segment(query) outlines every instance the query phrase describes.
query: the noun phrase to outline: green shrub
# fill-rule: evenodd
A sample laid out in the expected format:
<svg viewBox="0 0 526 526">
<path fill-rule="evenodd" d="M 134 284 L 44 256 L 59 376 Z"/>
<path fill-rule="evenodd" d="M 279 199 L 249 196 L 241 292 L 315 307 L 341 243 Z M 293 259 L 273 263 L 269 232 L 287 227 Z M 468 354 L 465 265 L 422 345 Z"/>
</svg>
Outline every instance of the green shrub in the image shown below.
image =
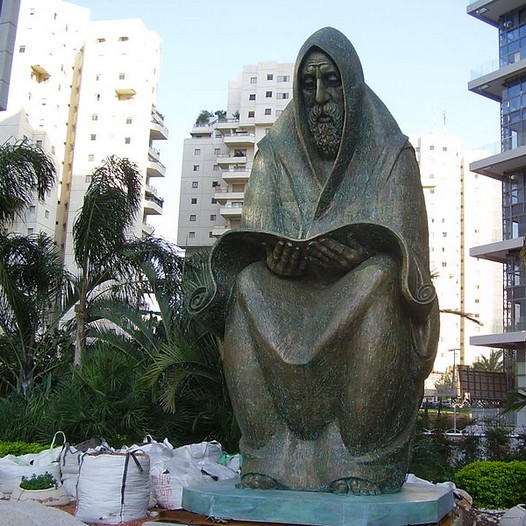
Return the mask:
<svg viewBox="0 0 526 526">
<path fill-rule="evenodd" d="M 22 476 L 20 484 L 19 483 L 20 488 L 27 490 L 43 490 L 52 488 L 56 488 L 58 484 L 54 476 L 48 472 L 43 473 L 39 475 L 33 474 L 30 478 Z"/>
<path fill-rule="evenodd" d="M 15 442 L 0 442 L 0 457 L 3 457 L 7 455 L 13 455 L 18 456 L 28 454 L 35 454 L 47 449 L 46 446 L 37 443 Z"/>
<path fill-rule="evenodd" d="M 460 488 L 468 492 L 473 497 L 475 507 L 490 509 L 506 509 L 526 501 L 526 461 L 516 461 L 506 462 L 500 461 L 480 461 L 466 465 L 453 476 L 453 482 Z"/>
</svg>

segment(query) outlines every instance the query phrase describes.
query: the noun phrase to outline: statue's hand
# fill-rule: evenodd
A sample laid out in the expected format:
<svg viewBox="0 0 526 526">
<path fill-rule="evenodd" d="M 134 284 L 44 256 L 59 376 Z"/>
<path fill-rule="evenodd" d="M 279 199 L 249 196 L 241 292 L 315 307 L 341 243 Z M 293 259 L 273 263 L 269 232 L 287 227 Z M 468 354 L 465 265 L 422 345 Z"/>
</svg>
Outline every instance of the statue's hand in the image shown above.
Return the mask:
<svg viewBox="0 0 526 526">
<path fill-rule="evenodd" d="M 347 244 L 342 243 L 331 238 L 323 238 L 309 243 L 307 250 L 308 257 L 313 266 L 324 271 L 331 273 L 343 274 L 353 269 L 370 257 L 370 253 L 360 245 L 352 235 L 347 236 Z"/>
<path fill-rule="evenodd" d="M 290 242 L 279 240 L 273 248 L 265 245 L 267 252 L 266 264 L 270 270 L 278 276 L 287 277 L 298 277 L 303 274 L 307 266 L 307 260 L 302 253 L 300 247 Z"/>
</svg>

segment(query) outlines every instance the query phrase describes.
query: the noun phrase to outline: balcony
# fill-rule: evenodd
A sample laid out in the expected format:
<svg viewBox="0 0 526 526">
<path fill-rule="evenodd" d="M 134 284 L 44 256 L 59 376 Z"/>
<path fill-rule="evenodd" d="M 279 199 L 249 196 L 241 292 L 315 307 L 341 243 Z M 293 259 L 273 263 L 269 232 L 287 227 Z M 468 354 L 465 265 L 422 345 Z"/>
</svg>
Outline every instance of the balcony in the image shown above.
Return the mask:
<svg viewBox="0 0 526 526">
<path fill-rule="evenodd" d="M 143 236 L 147 236 L 152 235 L 154 231 L 154 227 L 151 225 L 145 222 L 143 222 L 142 225 L 142 232 Z"/>
<path fill-rule="evenodd" d="M 233 132 L 231 133 L 223 134 L 224 142 L 226 145 L 233 146 L 241 146 L 245 147 L 249 146 L 253 146 L 255 142 L 255 134 L 247 132 Z"/>
<path fill-rule="evenodd" d="M 247 156 L 238 156 L 227 154 L 221 154 L 223 155 L 218 155 L 217 160 L 217 165 L 224 166 L 240 164 L 246 164 L 247 160 Z"/>
<path fill-rule="evenodd" d="M 149 156 L 154 160 L 159 161 L 160 157 L 160 150 L 156 149 L 151 146 L 149 148 Z"/>
<path fill-rule="evenodd" d="M 227 203 L 222 207 L 220 209 L 220 216 L 230 219 L 236 218 L 240 218 L 242 213 L 243 206 L 243 202 L 230 202 L 232 203 Z"/>
<path fill-rule="evenodd" d="M 36 65 L 31 65 L 31 72 L 32 78 L 34 78 L 38 83 L 45 82 L 49 79 L 51 75 L 50 74 L 45 68 L 45 67 L 39 64 L 34 64 Z"/>
<path fill-rule="evenodd" d="M 522 236 L 516 238 L 504 240 L 476 247 L 470 248 L 470 256 L 503 264 L 506 263 L 506 256 L 509 252 L 521 250 L 524 242 Z"/>
<path fill-rule="evenodd" d="M 214 126 L 209 123 L 204 123 L 206 124 L 194 124 L 192 129 L 190 133 L 192 136 L 201 135 L 205 135 L 210 136 L 214 131 Z"/>
<path fill-rule="evenodd" d="M 508 13 L 522 7 L 524 4 L 524 0 L 471 0 L 466 11 L 470 15 L 495 27 L 498 27 L 499 17 L 504 14 Z"/>
<path fill-rule="evenodd" d="M 217 129 L 222 131 L 223 130 L 235 130 L 239 125 L 239 119 L 229 118 L 231 119 L 220 119 L 217 124 Z"/>
<path fill-rule="evenodd" d="M 215 192 L 214 197 L 220 204 L 225 203 L 228 201 L 238 201 L 243 200 L 244 196 L 244 192 L 236 192 L 230 191 L 225 188 L 217 187 Z"/>
<path fill-rule="evenodd" d="M 144 211 L 144 215 L 161 215 L 163 207 L 164 200 L 153 195 L 147 193 L 145 194 Z"/>
<path fill-rule="evenodd" d="M 502 100 L 502 92 L 504 88 L 505 80 L 522 75 L 526 72 L 526 58 L 513 63 L 500 67 L 497 61 L 493 62 L 495 69 L 476 78 L 468 83 L 468 89 L 473 92 L 499 102 Z"/>
<path fill-rule="evenodd" d="M 168 139 L 169 132 L 167 128 L 164 123 L 164 119 L 163 115 L 158 112 L 155 106 L 152 106 L 152 120 L 150 124 L 150 139 L 155 140 L 163 140 Z"/>
<path fill-rule="evenodd" d="M 232 229 L 226 226 L 214 226 L 212 230 L 212 235 L 215 237 L 221 237 L 222 235 Z"/>
<path fill-rule="evenodd" d="M 119 101 L 120 100 L 127 100 L 132 98 L 136 95 L 136 91 L 132 88 L 118 88 L 114 90 Z"/>
<path fill-rule="evenodd" d="M 470 171 L 496 179 L 503 180 L 510 173 L 522 169 L 526 166 L 526 146 L 519 146 L 519 147 L 499 153 L 483 159 L 472 162 L 469 166 Z"/>
<path fill-rule="evenodd" d="M 166 173 L 166 168 L 160 161 L 156 160 L 148 160 L 147 165 L 147 177 L 164 177 Z"/>
<path fill-rule="evenodd" d="M 223 170 L 221 175 L 223 180 L 228 183 L 244 183 L 248 182 L 250 175 L 250 169 L 246 167 L 235 167 L 230 166 L 228 170 Z"/>
</svg>

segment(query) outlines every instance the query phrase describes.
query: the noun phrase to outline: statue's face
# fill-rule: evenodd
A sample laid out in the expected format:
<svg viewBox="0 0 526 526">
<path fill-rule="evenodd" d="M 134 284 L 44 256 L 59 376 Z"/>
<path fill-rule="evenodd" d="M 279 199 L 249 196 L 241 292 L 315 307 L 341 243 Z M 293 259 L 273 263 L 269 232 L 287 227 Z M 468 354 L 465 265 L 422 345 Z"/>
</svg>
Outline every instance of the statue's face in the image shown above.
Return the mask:
<svg viewBox="0 0 526 526">
<path fill-rule="evenodd" d="M 329 159 L 334 159 L 338 151 L 342 135 L 344 116 L 344 98 L 340 74 L 338 69 L 330 57 L 319 51 L 312 51 L 306 56 L 301 71 L 301 86 L 308 119 L 309 129 L 314 142 L 322 158 Z"/>
<path fill-rule="evenodd" d="M 314 104 L 323 105 L 330 101 L 343 106 L 343 93 L 340 74 L 338 69 L 330 57 L 319 51 L 312 51 L 306 58 L 303 65 L 301 73 L 302 76 L 301 81 L 303 94 L 306 106 L 311 108 Z"/>
</svg>

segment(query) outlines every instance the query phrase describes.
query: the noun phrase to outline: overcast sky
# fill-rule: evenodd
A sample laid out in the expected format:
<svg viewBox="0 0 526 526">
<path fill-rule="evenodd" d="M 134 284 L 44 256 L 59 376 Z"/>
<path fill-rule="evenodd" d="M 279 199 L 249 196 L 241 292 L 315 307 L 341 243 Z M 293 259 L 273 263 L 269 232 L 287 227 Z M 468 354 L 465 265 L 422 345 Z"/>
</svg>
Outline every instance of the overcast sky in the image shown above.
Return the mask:
<svg viewBox="0 0 526 526">
<path fill-rule="evenodd" d="M 467 87 L 472 71 L 498 57 L 498 30 L 465 14 L 468 1 L 454 0 L 406 0 L 402 2 L 337 0 L 326 2 L 310 0 L 150 0 L 79 0 L 70 2 L 90 8 L 93 21 L 120 18 L 141 18 L 147 27 L 157 32 L 163 41 L 158 107 L 170 131 L 170 139 L 161 143 L 161 160 L 167 167 L 166 179 L 155 183 L 165 201 L 163 217 L 151 222 L 157 227 L 156 232 L 175 242 L 181 162 L 182 145 L 201 109 L 226 109 L 228 82 L 241 72 L 243 65 L 267 61 L 294 62 L 299 49 L 308 36 L 321 27 L 332 26 L 343 32 L 353 43 L 361 59 L 366 81 L 387 105 L 405 134 L 412 136 L 442 129 L 444 118 L 449 132 L 459 138 L 465 148 L 477 148 L 496 143 L 499 139 L 499 108 L 497 103 L 468 92 Z"/>
</svg>

